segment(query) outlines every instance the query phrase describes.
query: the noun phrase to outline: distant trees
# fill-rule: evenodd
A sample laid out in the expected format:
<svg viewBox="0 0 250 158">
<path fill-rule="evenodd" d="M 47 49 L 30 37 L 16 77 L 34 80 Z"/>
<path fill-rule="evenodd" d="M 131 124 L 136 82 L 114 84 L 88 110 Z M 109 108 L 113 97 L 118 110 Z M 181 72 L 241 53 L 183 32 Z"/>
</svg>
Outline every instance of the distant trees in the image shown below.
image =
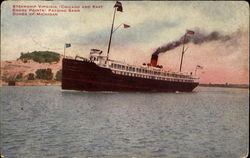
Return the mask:
<svg viewBox="0 0 250 158">
<path fill-rule="evenodd" d="M 35 78 L 35 74 L 33 73 L 29 73 L 27 79 L 30 80 L 34 80 Z"/>
<path fill-rule="evenodd" d="M 49 68 L 45 69 L 39 69 L 35 72 L 36 74 L 36 78 L 39 79 L 52 80 L 53 78 L 53 74 L 51 69 Z"/>
<path fill-rule="evenodd" d="M 55 80 L 60 81 L 62 80 L 62 70 L 58 70 L 60 71 L 57 71 L 55 78 Z"/>
<path fill-rule="evenodd" d="M 17 75 L 15 79 L 15 81 L 22 81 L 23 79 L 23 74 L 21 73 Z"/>
<path fill-rule="evenodd" d="M 23 53 L 22 51 L 20 58 L 22 61 L 27 62 L 27 60 L 33 60 L 40 63 L 47 63 L 58 62 L 60 59 L 60 54 L 56 53 L 57 52 L 47 51 L 34 51 L 30 53 L 29 52 L 27 53 Z"/>
</svg>

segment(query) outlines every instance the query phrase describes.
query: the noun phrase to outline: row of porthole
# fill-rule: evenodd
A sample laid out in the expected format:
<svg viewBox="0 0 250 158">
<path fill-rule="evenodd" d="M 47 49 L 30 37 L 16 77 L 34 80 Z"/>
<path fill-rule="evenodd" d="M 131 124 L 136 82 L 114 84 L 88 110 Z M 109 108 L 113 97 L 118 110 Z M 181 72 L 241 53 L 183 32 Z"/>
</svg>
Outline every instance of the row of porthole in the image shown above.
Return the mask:
<svg viewBox="0 0 250 158">
<path fill-rule="evenodd" d="M 157 71 L 149 70 L 144 69 L 134 68 L 122 65 L 117 64 L 113 64 L 112 62 L 111 67 L 111 68 L 123 70 L 135 72 L 141 73 L 152 74 L 156 75 L 160 75 L 161 73 Z M 176 74 L 163 73 L 162 75 L 164 76 L 175 77 L 181 77 L 181 76 L 179 76 Z M 182 77 L 186 77 L 184 75 L 183 74 Z M 187 76 L 186 78 L 188 78 Z"/>
<path fill-rule="evenodd" d="M 138 77 L 150 79 L 164 80 L 169 81 L 174 81 L 179 82 L 177 81 L 186 82 L 195 82 L 192 80 L 187 80 L 175 79 L 171 79 L 167 78 L 157 77 L 145 75 L 136 74 L 132 73 L 124 72 L 116 71 L 112 71 L 116 74 L 117 74 L 129 76 Z"/>
</svg>

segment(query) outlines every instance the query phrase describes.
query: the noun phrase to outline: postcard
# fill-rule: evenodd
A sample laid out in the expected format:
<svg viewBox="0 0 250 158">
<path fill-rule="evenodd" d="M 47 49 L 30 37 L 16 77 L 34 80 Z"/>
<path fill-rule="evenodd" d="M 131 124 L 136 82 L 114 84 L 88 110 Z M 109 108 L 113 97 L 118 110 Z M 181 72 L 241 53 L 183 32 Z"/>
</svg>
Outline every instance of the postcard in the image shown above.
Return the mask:
<svg viewBox="0 0 250 158">
<path fill-rule="evenodd" d="M 1 148 L 1 156 L 6 158 L 27 157 L 31 158 L 40 157 L 52 158 L 61 157 L 79 158 L 90 157 L 120 158 L 189 157 L 247 157 L 249 145 L 249 98 L 249 4 L 244 1 L 64 1 L 4 1 L 1 6 Z"/>
</svg>

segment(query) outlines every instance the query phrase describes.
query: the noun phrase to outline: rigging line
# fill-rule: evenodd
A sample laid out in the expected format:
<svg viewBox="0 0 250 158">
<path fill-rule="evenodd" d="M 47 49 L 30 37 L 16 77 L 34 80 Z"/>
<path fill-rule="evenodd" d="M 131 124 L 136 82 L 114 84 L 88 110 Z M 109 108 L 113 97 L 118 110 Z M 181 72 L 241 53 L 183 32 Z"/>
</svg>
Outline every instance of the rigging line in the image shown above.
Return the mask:
<svg viewBox="0 0 250 158">
<path fill-rule="evenodd" d="M 43 45 L 36 41 L 35 40 L 33 36 L 32 35 L 30 36 L 33 42 L 42 48 L 47 49 L 47 51 L 52 50 L 52 51 L 63 50 L 63 48 L 58 48 L 52 49 L 48 47 L 43 46 Z M 28 26 L 27 30 L 31 30 Z"/>
<path fill-rule="evenodd" d="M 51 50 L 54 51 L 58 50 L 62 50 L 64 48 L 54 48 L 52 49 L 48 47 L 42 46 L 39 42 L 35 41 L 35 39 L 31 36 L 32 41 L 36 44 L 43 48 L 47 49 L 47 51 Z"/>
</svg>

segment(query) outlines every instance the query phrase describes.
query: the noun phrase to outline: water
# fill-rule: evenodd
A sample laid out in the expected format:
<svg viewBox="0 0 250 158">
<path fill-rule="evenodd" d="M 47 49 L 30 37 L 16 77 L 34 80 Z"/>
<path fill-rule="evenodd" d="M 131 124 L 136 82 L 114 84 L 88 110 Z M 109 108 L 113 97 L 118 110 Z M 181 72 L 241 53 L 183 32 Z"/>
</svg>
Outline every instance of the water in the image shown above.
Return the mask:
<svg viewBox="0 0 250 158">
<path fill-rule="evenodd" d="M 25 87 L 1 87 L 1 148 L 3 155 L 9 158 L 36 158 L 40 157 L 57 158 L 107 157 L 115 158 L 140 157 L 201 158 L 236 158 L 244 156 L 247 152 L 249 135 L 248 131 L 249 127 L 249 106 L 248 97 L 249 93 L 247 89 L 213 88 L 202 88 L 198 87 L 193 93 L 105 93 L 62 91 L 59 86 L 41 86 Z"/>
</svg>

